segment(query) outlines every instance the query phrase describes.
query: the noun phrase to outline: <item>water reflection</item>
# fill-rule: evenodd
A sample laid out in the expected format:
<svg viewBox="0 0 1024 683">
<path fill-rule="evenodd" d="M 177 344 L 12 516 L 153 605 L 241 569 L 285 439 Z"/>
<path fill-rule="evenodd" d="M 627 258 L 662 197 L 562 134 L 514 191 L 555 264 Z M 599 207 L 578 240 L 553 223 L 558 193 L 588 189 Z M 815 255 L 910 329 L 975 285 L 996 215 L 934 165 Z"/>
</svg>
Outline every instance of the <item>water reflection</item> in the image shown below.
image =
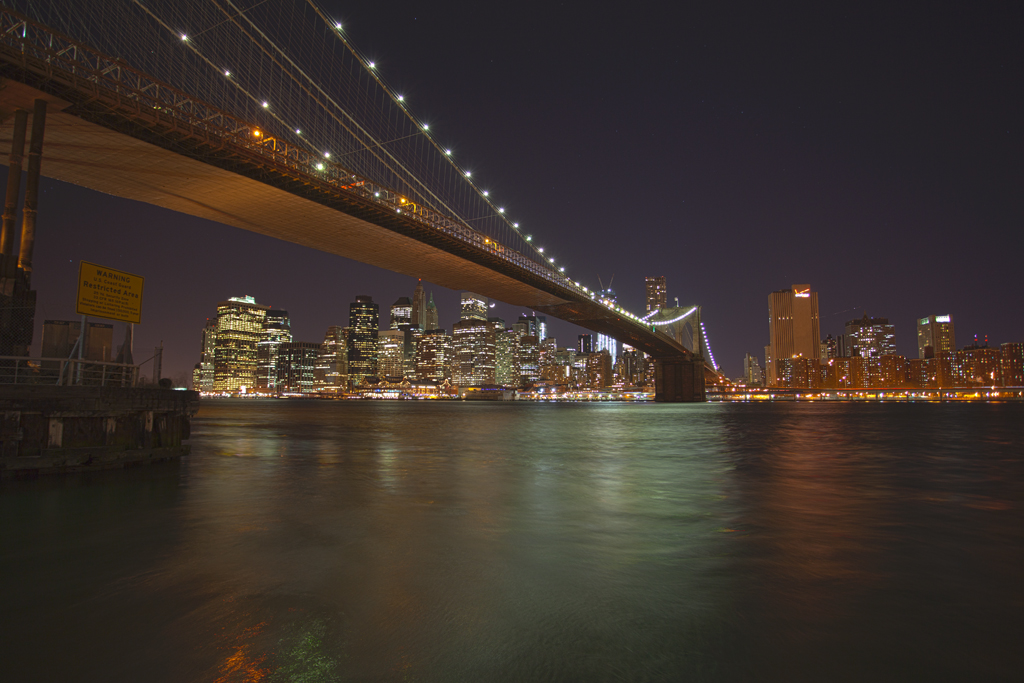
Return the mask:
<svg viewBox="0 0 1024 683">
<path fill-rule="evenodd" d="M 5 484 L 0 497 L 4 559 L 0 581 L 21 590 L 3 592 L 0 655 L 12 680 L 194 681 L 323 680 L 1008 680 L 1022 662 L 1015 644 L 1024 631 L 1019 567 L 1024 559 L 1021 406 L 707 405 L 569 405 L 351 402 L 224 402 L 206 403 L 194 429 L 193 456 L 178 464 L 87 477 Z M 44 656 L 55 645 L 65 656 Z"/>
</svg>

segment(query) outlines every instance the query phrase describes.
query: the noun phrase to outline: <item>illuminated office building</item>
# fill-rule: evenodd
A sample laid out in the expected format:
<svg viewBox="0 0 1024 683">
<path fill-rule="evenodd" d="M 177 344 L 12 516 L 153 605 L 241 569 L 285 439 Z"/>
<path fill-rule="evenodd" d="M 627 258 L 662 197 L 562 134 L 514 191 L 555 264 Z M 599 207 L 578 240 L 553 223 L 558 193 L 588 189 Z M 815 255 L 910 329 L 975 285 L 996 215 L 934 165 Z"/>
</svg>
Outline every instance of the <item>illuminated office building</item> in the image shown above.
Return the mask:
<svg viewBox="0 0 1024 683">
<path fill-rule="evenodd" d="M 943 353 L 952 353 L 956 351 L 954 325 L 950 315 L 933 315 L 918 320 L 917 324 L 918 358 L 931 358 Z"/>
<path fill-rule="evenodd" d="M 869 318 L 866 313 L 862 318 L 846 322 L 845 333 L 857 350 L 857 354 L 866 359 L 896 354 L 894 325 L 890 324 L 887 318 Z"/>
<path fill-rule="evenodd" d="M 519 346 L 521 336 L 516 329 L 509 328 L 496 331 L 496 358 L 495 383 L 505 387 L 515 388 L 520 385 Z"/>
<path fill-rule="evenodd" d="M 769 296 L 769 329 L 770 343 L 766 350 L 766 364 L 768 386 L 782 386 L 779 382 L 778 363 L 779 359 L 799 357 L 816 360 L 820 358 L 820 337 L 817 293 L 811 291 L 810 285 L 793 285 L 791 289 L 772 292 Z"/>
<path fill-rule="evenodd" d="M 460 320 L 480 320 L 487 321 L 488 305 L 486 297 L 470 292 L 462 292 L 461 297 L 461 305 Z M 455 333 L 453 328 L 453 338 Z"/>
<path fill-rule="evenodd" d="M 520 329 L 524 330 L 523 334 L 537 337 L 538 340 L 545 340 L 548 336 L 546 316 L 533 314 L 529 315 L 522 314 L 516 323 L 523 325 Z"/>
<path fill-rule="evenodd" d="M 321 349 L 317 367 L 317 383 L 319 388 L 328 393 L 336 393 L 344 391 L 348 388 L 348 329 L 340 326 L 330 326 L 326 332 L 324 341 L 321 345 Z"/>
<path fill-rule="evenodd" d="M 360 295 L 350 306 L 348 349 L 349 377 L 351 385 L 357 385 L 365 377 L 378 375 L 377 360 L 379 321 L 379 307 L 370 296 Z"/>
<path fill-rule="evenodd" d="M 593 352 L 608 351 L 613 365 L 617 362 L 619 355 L 619 344 L 617 340 L 610 336 L 602 334 L 597 334 Z"/>
<path fill-rule="evenodd" d="M 452 348 L 451 337 L 448 336 L 443 328 L 435 328 L 424 332 L 418 341 L 416 348 L 415 364 L 418 379 L 433 381 L 439 384 L 451 378 L 451 362 Z"/>
<path fill-rule="evenodd" d="M 214 366 L 216 339 L 217 322 L 216 318 L 208 318 L 203 330 L 201 344 L 201 357 L 199 365 L 198 383 L 193 382 L 193 390 L 205 392 L 212 392 L 214 388 Z"/>
<path fill-rule="evenodd" d="M 280 344 L 292 341 L 292 336 L 289 317 L 287 311 L 271 309 L 267 311 L 263 323 L 263 332 L 260 340 L 257 344 L 257 376 L 256 387 L 263 389 L 275 390 L 278 376 L 277 369 L 277 355 Z"/>
<path fill-rule="evenodd" d="M 452 342 L 453 349 L 452 380 L 458 387 L 477 386 L 495 383 L 495 333 L 493 325 L 487 321 L 486 316 L 482 319 L 473 317 L 463 319 L 453 325 Z M 463 294 L 463 315 L 467 313 L 465 294 Z M 471 313 L 475 315 L 476 308 L 472 308 Z"/>
<path fill-rule="evenodd" d="M 649 312 L 663 309 L 667 307 L 667 295 L 666 280 L 665 276 L 648 276 L 646 279 L 646 311 Z"/>
<path fill-rule="evenodd" d="M 758 358 L 747 353 L 744 358 L 744 381 L 749 386 L 763 386 L 764 382 L 763 370 L 758 361 Z"/>
<path fill-rule="evenodd" d="M 519 340 L 518 364 L 520 369 L 520 386 L 527 386 L 535 382 L 540 379 L 540 342 L 537 336 L 533 335 L 522 335 Z"/>
<path fill-rule="evenodd" d="M 277 374 L 275 380 L 275 390 L 280 393 L 296 393 L 309 394 L 317 392 L 316 371 L 321 352 L 321 345 L 317 343 L 292 341 L 280 343 L 277 348 L 275 368 Z"/>
<path fill-rule="evenodd" d="M 257 304 L 252 296 L 231 297 L 217 305 L 217 326 L 214 359 L 214 392 L 244 392 L 255 387 L 257 378 L 257 346 L 263 335 L 263 326 L 269 307 Z"/>
<path fill-rule="evenodd" d="M 600 391 L 611 385 L 613 381 L 612 372 L 612 364 L 611 356 L 606 349 L 587 355 L 586 374 L 586 388 L 595 391 Z"/>
<path fill-rule="evenodd" d="M 390 328 L 393 330 L 406 329 L 411 325 L 413 304 L 411 300 L 407 297 L 401 297 L 391 306 L 390 313 L 391 323 Z"/>
<path fill-rule="evenodd" d="M 404 377 L 405 361 L 405 341 L 407 330 L 392 329 L 378 331 L 378 347 L 377 352 L 378 364 L 377 376 L 381 379 L 385 379 L 389 381 L 399 381 Z"/>
<path fill-rule="evenodd" d="M 422 280 L 418 280 L 413 296 L 411 312 L 411 325 L 418 327 L 421 331 L 426 330 L 427 307 L 425 291 L 422 285 Z"/>
</svg>

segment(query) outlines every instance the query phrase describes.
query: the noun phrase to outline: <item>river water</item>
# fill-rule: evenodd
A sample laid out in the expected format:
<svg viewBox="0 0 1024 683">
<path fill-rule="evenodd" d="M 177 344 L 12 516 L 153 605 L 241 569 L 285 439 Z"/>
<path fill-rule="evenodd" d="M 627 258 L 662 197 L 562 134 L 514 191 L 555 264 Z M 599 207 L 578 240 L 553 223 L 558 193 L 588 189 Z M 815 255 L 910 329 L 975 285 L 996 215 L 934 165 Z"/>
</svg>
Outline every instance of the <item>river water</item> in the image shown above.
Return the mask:
<svg viewBox="0 0 1024 683">
<path fill-rule="evenodd" d="M 205 401 L 193 425 L 192 454 L 179 462 L 120 471 L 2 483 L 0 495 L 0 680 L 13 681 L 1017 681 L 1024 665 L 1024 404 L 543 404 L 529 403 L 244 401 Z"/>
</svg>

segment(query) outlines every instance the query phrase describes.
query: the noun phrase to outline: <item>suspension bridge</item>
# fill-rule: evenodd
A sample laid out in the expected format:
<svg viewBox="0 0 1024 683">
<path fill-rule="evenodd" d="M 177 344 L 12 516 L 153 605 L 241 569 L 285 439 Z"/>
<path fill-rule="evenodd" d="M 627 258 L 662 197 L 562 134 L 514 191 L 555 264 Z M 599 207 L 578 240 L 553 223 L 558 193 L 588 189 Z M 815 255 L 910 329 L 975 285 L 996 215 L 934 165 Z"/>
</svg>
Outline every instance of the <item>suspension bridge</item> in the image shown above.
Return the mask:
<svg viewBox="0 0 1024 683">
<path fill-rule="evenodd" d="M 347 39 L 343 26 L 312 1 L 202 0 L 150 4 L 134 0 L 4 0 L 0 8 L 0 109 L 7 153 L 18 135 L 15 112 L 44 112 L 46 137 L 44 176 L 234 226 L 531 309 L 610 336 L 655 358 L 656 401 L 703 401 L 705 380 L 716 376 L 698 307 L 675 320 L 675 310 L 638 316 L 572 278 L 535 236 L 512 217 L 413 113 L 405 97 L 387 84 L 374 64 Z M 25 264 L 31 273 L 31 243 Z"/>
</svg>

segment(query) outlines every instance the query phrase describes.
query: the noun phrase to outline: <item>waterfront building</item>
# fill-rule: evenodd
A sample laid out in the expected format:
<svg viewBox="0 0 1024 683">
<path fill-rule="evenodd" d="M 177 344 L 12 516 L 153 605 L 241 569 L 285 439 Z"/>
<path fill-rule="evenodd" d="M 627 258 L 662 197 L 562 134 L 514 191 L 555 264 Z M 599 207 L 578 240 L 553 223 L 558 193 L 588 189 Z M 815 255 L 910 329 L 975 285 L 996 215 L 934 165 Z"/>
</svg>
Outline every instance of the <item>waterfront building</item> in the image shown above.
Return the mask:
<svg viewBox="0 0 1024 683">
<path fill-rule="evenodd" d="M 414 327 L 418 327 L 420 331 L 426 330 L 427 314 L 427 307 L 425 293 L 421 278 L 417 282 L 412 301 L 411 318 L 411 323 Z"/>
<path fill-rule="evenodd" d="M 952 353 L 956 351 L 954 325 L 950 315 L 933 315 L 917 320 L 918 359 L 930 358 L 942 353 Z"/>
<path fill-rule="evenodd" d="M 277 380 L 277 355 L 280 344 L 293 341 L 288 312 L 283 310 L 270 309 L 266 313 L 263 323 L 262 335 L 257 344 L 257 374 L 256 387 L 262 389 L 275 390 Z"/>
<path fill-rule="evenodd" d="M 1001 372 L 1004 386 L 1009 387 L 1024 387 L 1024 343 L 1018 342 L 1003 343 L 1000 348 L 1001 356 Z"/>
<path fill-rule="evenodd" d="M 438 315 L 438 311 L 431 292 L 425 315 L 426 323 L 424 330 L 425 331 L 435 330 L 439 328 Z"/>
<path fill-rule="evenodd" d="M 419 339 L 416 348 L 415 362 L 417 378 L 421 381 L 432 381 L 439 385 L 451 378 L 451 355 L 452 351 L 451 340 L 443 328 L 436 328 L 425 331 Z"/>
<path fill-rule="evenodd" d="M 746 354 L 744 358 L 744 382 L 749 386 L 763 386 L 764 382 L 764 377 L 762 368 L 758 362 L 758 358 L 750 354 Z"/>
<path fill-rule="evenodd" d="M 348 328 L 337 326 L 330 326 L 326 331 L 324 341 L 321 346 L 320 356 L 318 361 L 316 381 L 319 389 L 328 393 L 339 393 L 345 391 L 348 387 Z"/>
<path fill-rule="evenodd" d="M 381 379 L 393 382 L 399 381 L 404 377 L 405 361 L 405 338 L 408 330 L 391 329 L 378 331 L 377 365 L 378 367 L 376 375 Z"/>
<path fill-rule="evenodd" d="M 281 342 L 277 348 L 275 368 L 277 373 L 274 384 L 275 390 L 279 393 L 294 393 L 311 394 L 317 392 L 316 372 L 321 353 L 321 345 L 316 342 Z"/>
<path fill-rule="evenodd" d="M 770 343 L 766 351 L 766 365 L 768 386 L 780 386 L 777 364 L 781 359 L 797 357 L 816 360 L 820 358 L 820 336 L 817 292 L 813 292 L 808 284 L 792 285 L 791 289 L 772 292 L 769 296 L 769 329 Z"/>
<path fill-rule="evenodd" d="M 259 305 L 252 296 L 231 297 L 217 305 L 217 325 L 214 358 L 214 392 L 244 393 L 256 387 L 257 373 L 257 346 L 263 335 L 263 325 L 269 306 Z"/>
<path fill-rule="evenodd" d="M 667 307 L 667 295 L 666 280 L 665 276 L 649 276 L 645 278 L 646 282 L 646 311 L 648 312 L 660 310 Z"/>
<path fill-rule="evenodd" d="M 470 292 L 462 292 L 461 297 L 461 303 L 460 320 L 479 320 L 486 321 L 488 309 L 488 305 L 486 297 Z M 453 328 L 453 338 L 455 333 Z"/>
<path fill-rule="evenodd" d="M 828 365 L 834 368 L 834 374 L 835 388 L 839 389 L 860 388 L 865 387 L 865 378 L 863 364 L 863 358 L 858 355 L 850 357 L 839 357 L 825 361 Z"/>
<path fill-rule="evenodd" d="M 453 349 L 452 380 L 458 387 L 477 386 L 495 383 L 495 334 L 493 325 L 484 318 L 466 317 L 453 325 L 452 342 Z M 472 302 L 467 306 L 467 299 L 463 298 L 463 314 L 477 315 L 479 310 Z"/>
<path fill-rule="evenodd" d="M 350 305 L 349 319 L 348 358 L 350 383 L 354 385 L 360 382 L 364 377 L 377 375 L 377 340 L 379 329 L 379 305 L 373 302 L 372 296 L 360 295 Z"/>
<path fill-rule="evenodd" d="M 953 385 L 959 387 L 986 386 L 1003 386 L 1001 350 L 983 346 L 971 345 L 953 354 Z"/>
</svg>

